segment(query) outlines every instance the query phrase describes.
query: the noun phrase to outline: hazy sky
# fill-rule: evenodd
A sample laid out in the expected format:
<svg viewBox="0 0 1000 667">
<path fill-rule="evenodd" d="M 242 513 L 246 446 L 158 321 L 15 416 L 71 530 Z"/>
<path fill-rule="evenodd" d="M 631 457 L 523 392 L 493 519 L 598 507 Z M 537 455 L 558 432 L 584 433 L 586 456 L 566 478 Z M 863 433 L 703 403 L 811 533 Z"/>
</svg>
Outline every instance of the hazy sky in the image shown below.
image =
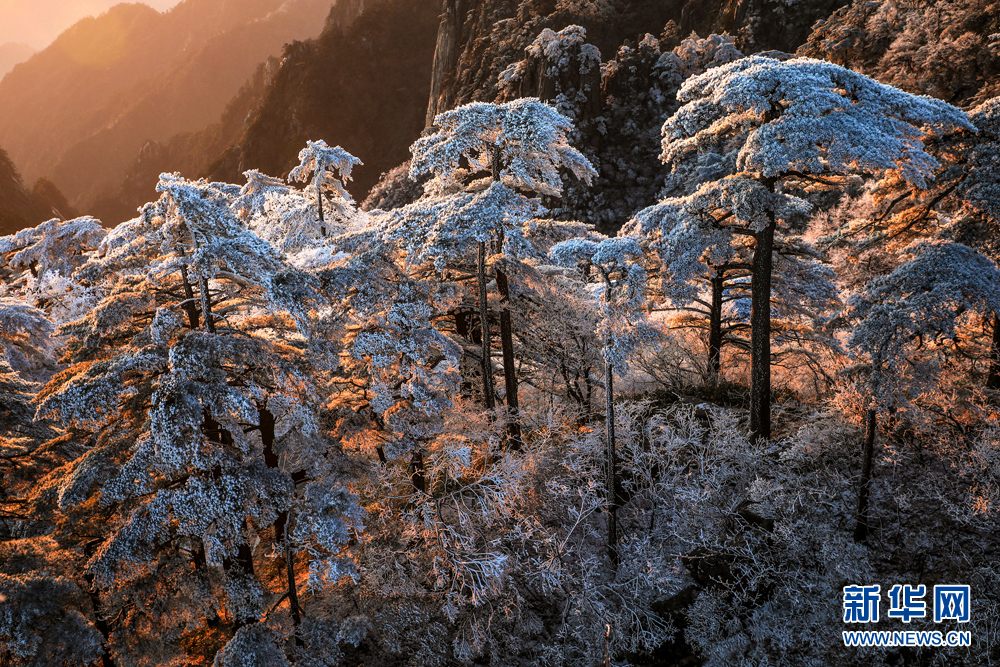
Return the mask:
<svg viewBox="0 0 1000 667">
<path fill-rule="evenodd" d="M 120 4 L 125 0 L 0 0 L 0 45 L 10 42 L 22 42 L 40 50 L 47 46 L 62 32 L 83 17 L 99 15 L 114 5 Z M 143 0 L 143 3 L 161 11 L 177 5 L 180 0 Z"/>
</svg>

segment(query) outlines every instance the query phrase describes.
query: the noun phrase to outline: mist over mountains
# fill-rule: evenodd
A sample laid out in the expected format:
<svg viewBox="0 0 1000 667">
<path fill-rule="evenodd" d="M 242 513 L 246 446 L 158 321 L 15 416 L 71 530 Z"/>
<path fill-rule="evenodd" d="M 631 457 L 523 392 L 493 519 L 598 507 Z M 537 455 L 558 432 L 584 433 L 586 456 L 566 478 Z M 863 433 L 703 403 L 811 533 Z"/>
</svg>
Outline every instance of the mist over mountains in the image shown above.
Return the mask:
<svg viewBox="0 0 1000 667">
<path fill-rule="evenodd" d="M 27 44 L 16 42 L 9 42 L 0 45 L 0 80 L 16 65 L 29 59 L 36 51 L 34 48 Z"/>
<path fill-rule="evenodd" d="M 88 16 L 96 16 L 121 3 L 122 0 L 29 0 L 0 0 L 0 15 L 4 19 L 0 26 L 0 44 L 11 42 L 24 42 L 37 51 L 46 47 L 62 32 L 78 21 Z M 159 11 L 165 11 L 178 4 L 178 0 L 145 0 L 144 4 Z"/>
<path fill-rule="evenodd" d="M 585 3 L 488 1 L 348 0 L 186 0 L 163 15 L 140 3 L 115 5 L 105 14 L 80 21 L 0 82 L 0 143 L 29 185 L 43 177 L 77 209 L 92 212 L 111 226 L 131 217 L 138 206 L 155 198 L 155 181 L 163 170 L 236 181 L 247 168 L 283 176 L 293 166 L 298 149 L 310 136 L 344 146 L 365 160 L 349 187 L 363 199 L 381 175 L 407 159 L 409 144 L 438 112 L 466 102 L 496 100 L 501 71 L 515 63 L 542 30 L 580 24 L 608 62 L 620 48 L 634 48 L 644 31 L 656 33 L 668 47 L 690 34 L 731 33 L 742 50 L 796 51 L 857 68 L 913 92 L 929 93 L 957 103 L 985 99 L 996 82 L 997 66 L 989 36 L 1000 29 L 990 3 L 978 1 L 955 4 L 950 22 L 932 22 L 929 7 L 886 10 L 880 2 L 844 7 L 842 0 L 809 0 L 789 10 L 756 0 L 740 4 L 620 0 L 599 11 Z M 596 119 L 623 98 L 618 79 L 605 80 L 587 113 Z M 655 135 L 668 105 L 631 116 Z M 617 216 L 653 195 L 635 198 L 623 181 Z M 663 179 L 653 150 L 643 178 L 653 184 Z M 25 58 L 25 46 L 5 45 L 0 50 L 14 60 Z M 547 98 L 542 82 L 521 92 Z M 615 143 L 595 136 L 585 141 L 606 146 Z M 921 57 L 934 65 L 921 70 Z M 606 157 L 605 172 L 617 158 Z"/>
<path fill-rule="evenodd" d="M 178 132 L 198 130 L 218 120 L 225 106 L 264 59 L 279 52 L 283 44 L 320 33 L 329 10 L 329 1 L 319 0 L 187 0 L 164 15 L 142 4 L 120 4 L 98 17 L 81 20 L 48 47 L 0 81 L 0 145 L 6 149 L 28 183 L 48 175 L 71 201 L 85 208 L 101 190 L 120 183 L 126 169 L 148 140 L 165 140 Z"/>
</svg>

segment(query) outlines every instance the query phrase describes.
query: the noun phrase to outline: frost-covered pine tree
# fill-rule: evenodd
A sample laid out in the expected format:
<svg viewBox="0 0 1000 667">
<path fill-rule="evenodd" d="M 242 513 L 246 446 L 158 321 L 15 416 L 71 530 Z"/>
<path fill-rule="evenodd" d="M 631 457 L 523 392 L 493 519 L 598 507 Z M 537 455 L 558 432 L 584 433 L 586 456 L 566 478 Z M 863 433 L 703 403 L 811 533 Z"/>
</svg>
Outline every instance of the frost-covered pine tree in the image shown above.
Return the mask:
<svg viewBox="0 0 1000 667">
<path fill-rule="evenodd" d="M 646 300 L 646 269 L 640 264 L 644 254 L 635 237 L 603 238 L 596 234 L 589 238 L 577 238 L 557 244 L 549 253 L 553 261 L 564 266 L 580 266 L 600 280 L 595 286 L 600 305 L 601 318 L 598 332 L 604 340 L 606 411 L 606 485 L 608 520 L 607 544 L 609 556 L 614 564 L 618 563 L 618 528 L 617 524 L 618 490 L 621 484 L 616 451 L 614 390 L 614 373 L 616 368 L 621 371 L 627 367 L 629 358 L 639 344 L 652 338 L 652 331 L 646 324 L 643 310 Z"/>
<path fill-rule="evenodd" d="M 595 172 L 585 157 L 569 144 L 567 137 L 573 127 L 570 120 L 536 98 L 526 98 L 503 104 L 473 103 L 441 114 L 434 120 L 438 131 L 417 141 L 412 147 L 411 175 L 431 173 L 436 177 L 424 190 L 432 193 L 412 205 L 392 212 L 385 236 L 403 244 L 414 261 L 433 261 L 440 267 L 453 256 L 476 248 L 478 300 L 485 406 L 494 409 L 487 278 L 487 244 L 492 242 L 495 252 L 491 260 L 496 269 L 496 284 L 500 299 L 500 329 L 510 441 L 515 447 L 520 445 L 518 389 L 513 340 L 510 281 L 503 263 L 515 261 L 520 240 L 519 225 L 542 211 L 538 199 L 528 195 L 558 196 L 562 190 L 561 169 L 589 182 Z M 487 171 L 490 178 L 468 181 Z"/>
<path fill-rule="evenodd" d="M 754 245 L 751 274 L 751 435 L 766 438 L 770 436 L 770 305 L 775 231 L 788 214 L 803 204 L 783 192 L 790 181 L 821 181 L 847 174 L 897 172 L 907 181 L 923 185 L 937 163 L 924 149 L 924 138 L 971 126 L 961 110 L 938 100 L 909 94 L 836 65 L 804 57 L 785 61 L 753 55 L 686 80 L 677 97 L 686 104 L 663 125 L 662 159 L 669 164 L 683 162 L 701 154 L 716 153 L 719 145 L 734 154 L 735 174 L 704 185 L 699 193 L 713 212 L 711 226 L 719 232 L 750 237 Z"/>
<path fill-rule="evenodd" d="M 969 247 L 956 243 L 919 241 L 908 247 L 904 255 L 908 260 L 888 275 L 877 277 L 849 301 L 852 317 L 860 319 L 847 344 L 866 357 L 869 365 L 867 373 L 864 456 L 854 539 L 864 541 L 869 531 L 868 495 L 871 483 L 878 413 L 894 409 L 910 392 L 920 392 L 920 379 L 905 371 L 916 347 L 928 348 L 954 338 L 962 317 L 972 313 L 987 314 L 1000 312 L 1000 270 L 992 261 Z"/>
<path fill-rule="evenodd" d="M 27 228 L 9 236 L 0 238 L 0 296 L 6 295 L 23 300 L 30 305 L 44 310 L 55 324 L 62 324 L 83 315 L 95 303 L 95 296 L 83 286 L 69 278 L 76 268 L 87 261 L 89 255 L 100 243 L 107 232 L 98 221 L 90 216 L 67 221 L 53 219 L 32 228 Z"/>
<path fill-rule="evenodd" d="M 289 174 L 289 182 L 293 181 L 306 182 L 311 180 L 309 187 L 314 191 L 317 203 L 319 228 L 322 236 L 327 236 L 324 209 L 324 194 L 329 193 L 332 197 L 332 203 L 338 215 L 343 214 L 353 206 L 353 201 L 345 186 L 346 181 L 350 181 L 353 168 L 362 164 L 360 160 L 338 146 L 330 148 L 323 140 L 307 141 L 307 147 L 301 150 L 299 154 L 300 163 Z"/>
<path fill-rule="evenodd" d="M 721 354 L 724 343 L 746 344 L 737 334 L 749 328 L 751 295 L 750 290 L 753 248 L 752 238 L 717 228 L 720 214 L 710 185 L 687 197 L 670 198 L 641 211 L 624 227 L 622 232 L 649 240 L 661 263 L 663 295 L 671 305 L 685 313 L 695 313 L 697 326 L 702 327 L 703 318 L 708 320 L 708 371 L 716 377 L 721 371 Z M 833 271 L 819 261 L 814 250 L 800 239 L 788 239 L 778 232 L 775 241 L 777 252 L 771 298 L 771 327 L 801 342 L 803 325 L 818 338 L 817 317 L 839 302 Z M 804 202 L 793 202 L 803 209 L 808 208 Z"/>
<path fill-rule="evenodd" d="M 1000 260 L 1000 170 L 996 167 L 1000 161 L 1000 96 L 986 101 L 969 112 L 970 120 L 978 132 L 974 134 L 965 132 L 958 141 L 960 174 L 955 180 L 954 196 L 959 206 L 955 216 L 957 220 L 953 234 L 954 238 L 975 248 L 995 261 Z M 988 388 L 1000 389 L 1000 313 L 992 313 L 992 335 L 989 367 L 985 384 Z"/>
<path fill-rule="evenodd" d="M 158 188 L 164 195 L 138 218 L 115 229 L 78 274 L 107 295 L 89 315 L 65 327 L 69 369 L 48 383 L 39 402 L 39 415 L 52 417 L 90 443 L 83 455 L 40 488 L 61 511 L 99 515 L 85 571 L 97 587 L 108 616 L 122 621 L 110 628 L 111 652 L 127 663 L 145 654 L 159 661 L 182 659 L 180 637 L 198 637 L 229 628 L 237 646 L 251 635 L 281 647 L 293 638 L 297 653 L 319 650 L 307 630 L 298 591 L 300 574 L 306 569 L 311 588 L 346 573 L 338 554 L 359 514 L 353 500 L 332 472 L 334 448 L 319 431 L 315 372 L 330 365 L 325 344 L 312 345 L 311 315 L 319 292 L 264 242 L 246 229 L 231 209 L 239 187 L 163 175 Z M 290 625 L 272 622 L 265 605 L 275 605 L 274 583 L 287 599 Z M 258 565 L 267 544 L 284 565 L 270 584 Z"/>
</svg>

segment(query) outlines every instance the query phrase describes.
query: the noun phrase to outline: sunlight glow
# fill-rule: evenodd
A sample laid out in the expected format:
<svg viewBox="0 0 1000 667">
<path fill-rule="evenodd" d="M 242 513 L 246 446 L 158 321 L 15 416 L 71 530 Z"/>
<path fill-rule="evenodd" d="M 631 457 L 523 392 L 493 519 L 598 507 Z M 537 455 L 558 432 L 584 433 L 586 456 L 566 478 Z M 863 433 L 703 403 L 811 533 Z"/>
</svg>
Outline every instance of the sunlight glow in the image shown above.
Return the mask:
<svg viewBox="0 0 1000 667">
<path fill-rule="evenodd" d="M 0 0 L 0 45 L 12 42 L 26 43 L 36 49 L 44 49 L 60 34 L 81 19 L 90 16 L 98 16 L 116 4 L 121 4 L 121 0 L 35 0 L 28 2 L 21 0 Z M 145 4 L 161 12 L 168 10 L 179 3 L 179 0 L 143 0 Z"/>
</svg>

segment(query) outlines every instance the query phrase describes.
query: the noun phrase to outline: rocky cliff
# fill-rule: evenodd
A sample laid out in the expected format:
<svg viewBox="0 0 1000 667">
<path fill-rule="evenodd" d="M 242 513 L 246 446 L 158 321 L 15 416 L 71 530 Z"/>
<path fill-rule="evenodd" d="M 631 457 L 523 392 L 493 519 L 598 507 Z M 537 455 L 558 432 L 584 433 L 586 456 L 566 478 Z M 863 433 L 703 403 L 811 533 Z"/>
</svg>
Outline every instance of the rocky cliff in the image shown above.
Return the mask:
<svg viewBox="0 0 1000 667">
<path fill-rule="evenodd" d="M 443 0 L 426 122 L 430 124 L 436 113 L 473 100 L 492 100 L 498 95 L 497 82 L 500 73 L 523 56 L 524 51 L 545 28 L 558 31 L 573 23 L 587 30 L 588 41 L 599 49 L 605 58 L 611 58 L 627 39 L 637 43 L 647 32 L 660 36 L 669 21 L 673 37 L 686 37 L 695 32 L 702 36 L 727 32 L 733 36 L 738 47 L 745 52 L 768 50 L 793 51 L 806 40 L 814 23 L 846 4 L 848 0 L 714 0 L 598 0 L 586 2 L 570 0 Z"/>
</svg>

